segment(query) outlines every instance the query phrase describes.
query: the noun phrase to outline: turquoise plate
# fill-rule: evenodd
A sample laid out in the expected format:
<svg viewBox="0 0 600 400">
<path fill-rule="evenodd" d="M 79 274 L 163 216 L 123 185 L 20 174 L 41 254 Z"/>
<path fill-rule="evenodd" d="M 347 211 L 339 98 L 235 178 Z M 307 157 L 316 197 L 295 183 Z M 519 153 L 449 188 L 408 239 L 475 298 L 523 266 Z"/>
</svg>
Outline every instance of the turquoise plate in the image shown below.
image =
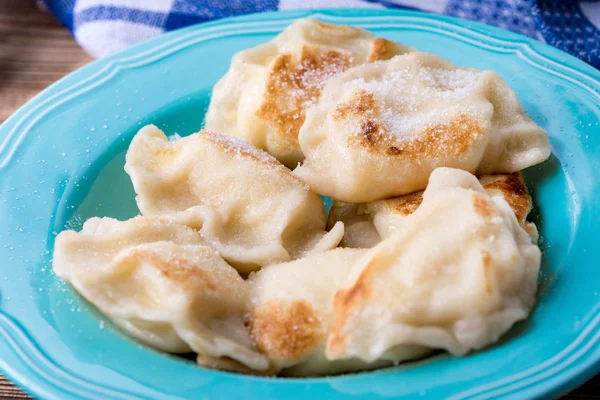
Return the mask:
<svg viewBox="0 0 600 400">
<path fill-rule="evenodd" d="M 0 369 L 22 387 L 41 398 L 72 399 L 204 398 L 209 399 L 314 399 L 418 397 L 461 399 L 555 396 L 570 390 L 600 370 L 600 267 L 597 252 L 600 207 L 599 166 L 600 74 L 590 66 L 547 45 L 510 32 L 467 21 L 412 12 L 381 10 L 320 10 L 260 14 L 199 25 L 162 36 L 86 66 L 51 86 L 16 112 L 0 129 Z M 281 379 L 252 377 L 201 369 L 191 361 L 158 353 L 132 341 L 52 274 L 51 265 L 53 243 L 56 233 L 67 228 L 79 229 L 85 219 L 94 216 L 131 217 L 137 213 L 132 186 L 123 170 L 125 149 L 138 128 L 147 123 L 155 123 L 169 134 L 188 135 L 201 127 L 212 87 L 228 68 L 230 57 L 238 51 L 269 40 L 293 20 L 311 15 L 330 22 L 356 25 L 446 58 L 457 64 L 482 69 L 493 68 L 509 82 L 534 120 L 549 131 L 553 152 L 551 159 L 525 173 L 537 206 L 533 218 L 540 228 L 544 254 L 538 306 L 531 318 L 515 327 L 499 344 L 463 358 L 441 355 L 424 361 L 371 372 L 327 378 Z"/>
</svg>

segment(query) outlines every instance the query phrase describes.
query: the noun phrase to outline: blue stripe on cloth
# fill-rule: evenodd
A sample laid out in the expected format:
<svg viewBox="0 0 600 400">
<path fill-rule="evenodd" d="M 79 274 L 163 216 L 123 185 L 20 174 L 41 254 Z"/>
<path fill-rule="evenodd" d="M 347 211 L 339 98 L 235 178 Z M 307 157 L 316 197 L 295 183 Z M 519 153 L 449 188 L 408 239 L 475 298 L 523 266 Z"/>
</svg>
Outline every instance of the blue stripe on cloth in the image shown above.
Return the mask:
<svg viewBox="0 0 600 400">
<path fill-rule="evenodd" d="M 164 25 L 164 29 L 168 31 L 176 29 L 198 23 L 208 21 L 214 19 L 208 17 L 196 15 L 192 15 L 183 13 L 170 12 L 167 17 Z"/>
<path fill-rule="evenodd" d="M 73 11 L 76 0 L 42 0 L 45 7 L 57 18 L 59 22 L 72 32 L 73 32 Z"/>
<path fill-rule="evenodd" d="M 444 12 L 444 14 L 481 22 L 496 26 L 526 35 L 530 37 L 536 37 L 536 29 L 535 22 L 530 13 L 530 4 L 528 0 L 450 0 Z"/>
<path fill-rule="evenodd" d="M 182 14 L 191 14 L 211 18 L 222 18 L 244 14 L 267 11 L 277 11 L 279 0 L 205 0 L 201 1 L 179 0 L 175 0 L 170 11 Z"/>
<path fill-rule="evenodd" d="M 123 7 L 107 6 L 94 6 L 86 9 L 76 14 L 74 20 L 74 26 L 76 27 L 85 23 L 93 21 L 106 20 L 119 20 L 151 26 L 161 27 L 164 25 L 166 16 L 164 13 L 148 11 Z"/>
<path fill-rule="evenodd" d="M 418 8 L 401 4 L 393 1 L 394 0 L 363 0 L 369 3 L 378 4 L 379 4 L 387 8 L 403 9 L 410 10 L 419 10 Z"/>
<path fill-rule="evenodd" d="M 579 2 L 574 2 L 558 0 L 534 0 L 532 7 L 532 13 L 537 23 L 541 34 L 548 43 L 582 59 L 597 68 L 600 68 L 600 31 L 585 17 L 580 8 Z"/>
<path fill-rule="evenodd" d="M 241 0 L 234 0 L 230 1 L 222 0 L 207 0 L 200 2 L 191 2 L 188 0 L 175 0 L 164 26 L 165 30 L 171 30 L 197 23 L 211 20 L 247 14 L 259 11 L 277 11 L 278 0 L 251 0 L 247 1 Z"/>
</svg>

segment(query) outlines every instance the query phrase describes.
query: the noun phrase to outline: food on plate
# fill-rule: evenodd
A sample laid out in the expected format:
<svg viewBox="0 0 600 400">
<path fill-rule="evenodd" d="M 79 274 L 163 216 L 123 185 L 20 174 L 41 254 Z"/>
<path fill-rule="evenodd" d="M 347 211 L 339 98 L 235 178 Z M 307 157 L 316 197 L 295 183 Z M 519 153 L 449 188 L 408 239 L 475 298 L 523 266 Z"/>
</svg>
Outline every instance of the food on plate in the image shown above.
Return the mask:
<svg viewBox="0 0 600 400">
<path fill-rule="evenodd" d="M 232 59 L 230 69 L 214 88 L 206 119 L 206 129 L 245 138 L 252 145 L 267 151 L 288 167 L 293 168 L 304 158 L 298 143 L 298 133 L 304 121 L 305 110 L 319 98 L 323 85 L 331 78 L 353 66 L 389 58 L 413 50 L 409 47 L 376 36 L 365 30 L 345 25 L 335 25 L 311 19 L 300 19 L 292 24 L 270 42 L 238 53 Z"/>
<path fill-rule="evenodd" d="M 161 219 L 140 216 L 123 222 L 108 218 L 93 218 L 87 221 L 80 232 L 63 231 L 56 238 L 53 262 L 53 269 L 57 275 L 68 282 L 83 296 L 124 330 L 141 341 L 157 349 L 173 353 L 195 352 L 208 357 L 219 358 L 227 357 L 253 370 L 264 370 L 269 366 L 266 357 L 257 351 L 243 320 L 247 307 L 248 287 L 236 270 L 226 263 L 213 248 L 209 246 L 196 230 Z"/>
<path fill-rule="evenodd" d="M 534 305 L 541 254 L 537 245 L 518 222 L 513 211 L 504 198 L 487 194 L 475 177 L 467 172 L 443 168 L 433 172 L 419 208 L 405 219 L 399 228 L 370 251 L 357 267 L 361 271 L 349 286 L 336 293 L 333 308 L 334 320 L 327 340 L 326 357 L 331 360 L 358 359 L 370 362 L 400 354 L 417 346 L 445 350 L 455 355 L 462 355 L 495 342 L 516 322 L 526 318 Z"/>
<path fill-rule="evenodd" d="M 514 92 L 499 75 L 490 70 L 484 71 L 459 67 L 433 54 L 415 52 L 394 57 L 389 60 L 354 67 L 328 81 L 319 100 L 307 110 L 305 121 L 300 130 L 299 142 L 306 159 L 293 173 L 309 184 L 313 191 L 340 201 L 355 203 L 367 202 L 411 193 L 423 189 L 426 185 L 430 174 L 436 167 L 455 167 L 479 174 L 511 173 L 542 162 L 550 155 L 550 147 L 547 133 L 527 116 Z"/>
<path fill-rule="evenodd" d="M 53 270 L 125 331 L 150 346 L 171 353 L 195 353 L 198 366 L 254 375 L 314 376 L 373 369 L 423 357 L 441 349 L 459 357 L 494 343 L 517 322 L 526 318 L 534 307 L 541 256 L 536 226 L 526 220 L 533 204 L 520 170 L 545 160 L 551 152 L 547 134 L 526 115 L 515 94 L 496 73 L 459 67 L 439 58 L 375 36 L 360 29 L 306 19 L 297 21 L 270 43 L 236 54 L 229 71 L 215 87 L 206 126 L 221 133 L 204 130 L 172 141 L 153 124 L 140 129 L 127 151 L 125 169 L 133 183 L 141 215 L 123 222 L 106 217 L 88 219 L 80 232 L 63 231 L 55 239 Z M 334 197 L 328 220 L 320 194 Z"/>
<path fill-rule="evenodd" d="M 336 247 L 343 235 L 343 224 L 339 224 L 329 232 L 325 231 L 326 219 L 322 201 L 301 181 L 269 154 L 248 144 L 244 140 L 204 131 L 170 142 L 161 130 L 151 124 L 141 129 L 133 140 L 127 153 L 125 170 L 130 175 L 137 195 L 136 200 L 142 215 L 163 217 L 198 229 L 205 240 L 218 250 L 221 256 L 241 272 L 246 273 L 265 265 L 292 260 L 308 254 Z"/>
<path fill-rule="evenodd" d="M 392 361 L 383 359 L 375 363 L 365 363 L 358 359 L 333 362 L 326 358 L 325 353 L 327 338 L 334 318 L 333 301 L 337 291 L 349 285 L 358 265 L 358 261 L 364 256 L 367 250 L 359 249 L 343 249 L 339 248 L 294 261 L 270 266 L 252 274 L 248 281 L 250 288 L 250 310 L 248 316 L 248 326 L 259 350 L 269 358 L 272 371 L 288 376 L 311 376 L 369 369 L 390 365 Z M 412 358 L 423 355 L 424 351 L 420 351 L 407 358 Z"/>
<path fill-rule="evenodd" d="M 474 176 L 462 170 L 442 168 L 434 171 L 420 207 L 406 216 L 404 222 L 386 238 L 372 249 L 336 249 L 291 262 L 270 266 L 249 276 L 250 306 L 248 325 L 257 347 L 270 361 L 272 371 L 295 376 L 319 375 L 369 369 L 421 357 L 436 349 L 443 349 L 460 356 L 494 342 L 515 323 L 528 315 L 534 303 L 540 259 L 540 250 L 517 220 L 513 210 L 502 196 L 493 196 L 486 192 Z"/>
<path fill-rule="evenodd" d="M 388 236 L 404 222 L 407 216 L 417 210 L 422 201 L 424 191 L 420 191 L 406 195 L 362 204 L 345 203 L 334 201 L 328 217 L 328 225 L 333 226 L 340 221 L 344 223 L 345 230 L 344 237 L 340 243 L 342 247 L 361 248 L 368 248 L 372 247 Z M 537 240 L 537 231 L 535 225 L 525 220 L 532 208 L 532 201 L 524 181 L 522 173 L 517 172 L 510 174 L 484 175 L 478 179 L 480 183 L 489 195 L 502 197 L 515 212 L 518 222 Z"/>
</svg>

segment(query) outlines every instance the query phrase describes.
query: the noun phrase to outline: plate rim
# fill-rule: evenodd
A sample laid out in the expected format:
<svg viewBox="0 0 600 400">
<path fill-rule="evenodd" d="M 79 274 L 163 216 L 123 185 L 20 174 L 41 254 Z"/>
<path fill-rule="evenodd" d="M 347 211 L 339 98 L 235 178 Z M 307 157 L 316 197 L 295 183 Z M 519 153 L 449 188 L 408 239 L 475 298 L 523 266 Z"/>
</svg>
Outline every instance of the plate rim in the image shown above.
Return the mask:
<svg viewBox="0 0 600 400">
<path fill-rule="evenodd" d="M 460 29 L 462 35 L 479 35 L 508 44 L 507 51 L 514 52 L 521 58 L 533 62 L 537 62 L 526 58 L 532 55 L 550 63 L 546 66 L 537 64 L 542 68 L 556 73 L 562 69 L 565 78 L 576 79 L 565 74 L 572 73 L 589 80 L 592 86 L 586 84 L 600 100 L 600 72 L 584 62 L 560 50 L 538 41 L 497 27 L 447 16 L 409 10 L 387 9 L 330 9 L 290 10 L 252 14 L 203 23 L 170 32 L 135 45 L 113 55 L 93 62 L 71 73 L 48 87 L 22 106 L 0 126 L 0 175 L 7 172 L 1 171 L 10 161 L 10 157 L 6 158 L 12 136 L 7 135 L 7 131 L 16 132 L 21 123 L 27 122 L 30 113 L 45 102 L 61 96 L 79 84 L 78 79 L 91 74 L 100 74 L 113 68 L 118 72 L 119 64 L 130 58 L 136 59 L 145 51 L 152 53 L 170 41 L 182 41 L 186 34 L 194 35 L 213 27 L 226 26 L 232 23 L 265 21 L 274 22 L 288 17 L 299 18 L 306 16 L 331 20 L 337 18 L 351 24 L 348 20 L 354 18 L 374 18 L 389 17 L 422 19 L 450 25 L 455 29 Z M 558 395 L 574 388 L 598 372 L 600 368 L 600 356 L 582 365 L 566 369 L 559 375 L 555 375 L 552 383 L 538 386 L 536 396 L 547 395 Z M 14 383 L 25 390 L 38 395 L 65 395 L 60 388 L 47 385 L 39 375 L 33 375 L 6 368 L 0 361 L 0 370 Z M 11 324 L 10 317 L 2 313 L 0 306 L 0 332 Z M 18 320 L 11 323 L 18 328 Z M 309 384 L 312 379 L 303 379 Z M 167 56 L 176 52 L 172 50 Z M 576 369 L 580 370 L 573 373 L 567 376 Z M 25 361 L 24 370 L 28 367 Z"/>
</svg>

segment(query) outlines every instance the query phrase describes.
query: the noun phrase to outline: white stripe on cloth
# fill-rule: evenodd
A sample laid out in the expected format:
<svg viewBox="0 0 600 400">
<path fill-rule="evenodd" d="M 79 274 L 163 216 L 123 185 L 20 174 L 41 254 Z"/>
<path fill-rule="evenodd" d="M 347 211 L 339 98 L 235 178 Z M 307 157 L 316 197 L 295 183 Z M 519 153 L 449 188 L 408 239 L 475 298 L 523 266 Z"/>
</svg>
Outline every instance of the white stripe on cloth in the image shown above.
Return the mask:
<svg viewBox="0 0 600 400">
<path fill-rule="evenodd" d="M 143 11 L 162 12 L 168 12 L 171 10 L 174 0 L 76 0 L 73 11 L 76 13 L 92 7 L 103 6 L 125 7 Z"/>
<path fill-rule="evenodd" d="M 427 11 L 439 13 L 442 13 L 445 9 L 450 0 L 431 0 L 427 1 L 421 0 L 389 0 L 389 3 L 404 6 L 412 7 L 423 11 Z"/>
<path fill-rule="evenodd" d="M 366 1 L 356 0 L 280 0 L 278 9 L 283 10 L 305 9 L 322 8 L 385 8 L 383 5 Z"/>
<path fill-rule="evenodd" d="M 92 56 L 98 58 L 105 56 L 146 39 L 157 36 L 165 32 L 163 29 L 156 27 L 124 21 L 114 20 L 103 20 L 97 21 L 87 22 L 76 29 L 76 41 Z"/>
<path fill-rule="evenodd" d="M 596 28 L 600 29 L 600 2 L 581 2 L 580 5 L 582 12 L 586 17 Z"/>
</svg>

